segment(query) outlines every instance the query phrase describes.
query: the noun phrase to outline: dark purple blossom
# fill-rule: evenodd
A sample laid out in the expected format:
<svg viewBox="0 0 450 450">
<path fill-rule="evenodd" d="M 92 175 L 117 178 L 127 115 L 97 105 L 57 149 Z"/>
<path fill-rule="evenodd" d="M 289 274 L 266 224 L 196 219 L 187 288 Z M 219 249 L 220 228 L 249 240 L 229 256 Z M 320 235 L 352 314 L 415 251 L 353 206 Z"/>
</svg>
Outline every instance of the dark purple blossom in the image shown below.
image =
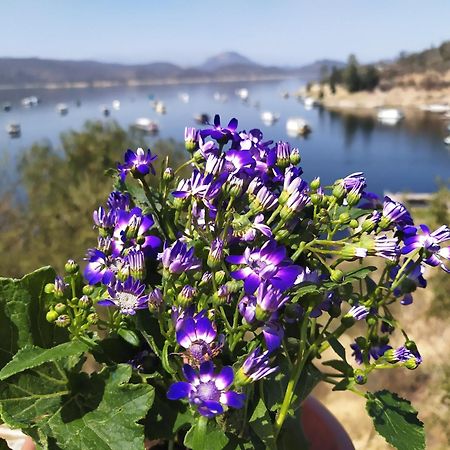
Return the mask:
<svg viewBox="0 0 450 450">
<path fill-rule="evenodd" d="M 236 175 L 240 172 L 245 169 L 252 169 L 256 163 L 252 156 L 251 151 L 241 150 L 229 150 L 225 155 L 225 170 L 232 175 Z"/>
<path fill-rule="evenodd" d="M 121 313 L 125 315 L 134 315 L 138 309 L 145 309 L 148 305 L 148 296 L 144 292 L 146 286 L 138 280 L 134 280 L 132 277 L 128 277 L 124 282 L 117 280 L 108 287 L 108 291 L 109 297 L 103 299 L 98 302 L 99 305 L 106 306 L 114 306 L 118 307 Z"/>
<path fill-rule="evenodd" d="M 115 227 L 117 220 L 117 210 L 105 211 L 103 207 L 100 206 L 93 214 L 93 218 L 95 225 L 99 228 L 109 230 L 107 229 L 112 229 Z"/>
<path fill-rule="evenodd" d="M 96 249 L 89 249 L 87 252 L 87 256 L 86 258 L 88 262 L 85 268 L 84 272 L 84 276 L 88 283 L 92 285 L 102 282 L 104 284 L 109 284 L 111 280 L 112 280 L 117 269 L 114 265 L 112 259 L 100 250 Z"/>
<path fill-rule="evenodd" d="M 147 150 L 147 154 L 142 148 L 137 148 L 136 153 L 129 149 L 127 150 L 124 156 L 124 164 L 119 164 L 118 169 L 122 182 L 124 181 L 128 173 L 139 176 L 144 176 L 151 172 L 154 176 L 155 170 L 152 163 L 157 157 L 156 155 L 152 155 L 150 149 Z"/>
<path fill-rule="evenodd" d="M 442 248 L 440 244 L 443 242 L 450 240 L 450 230 L 447 226 L 443 225 L 433 232 L 425 225 L 420 225 L 421 232 L 419 235 L 417 228 L 413 227 L 407 227 L 403 230 L 405 234 L 404 241 L 405 245 L 402 249 L 402 254 L 407 254 L 416 249 L 421 248 L 425 249 L 426 254 L 425 263 L 431 266 L 440 266 L 445 271 L 450 273 L 450 269 L 446 267 L 442 259 L 442 258 L 450 260 L 450 246 L 444 247 Z"/>
<path fill-rule="evenodd" d="M 385 195 L 384 200 L 382 215 L 379 224 L 381 228 L 386 228 L 390 226 L 390 225 L 394 225 L 398 228 L 402 228 L 408 225 L 413 225 L 413 221 L 408 211 L 405 206 L 401 203 L 393 200 Z"/>
<path fill-rule="evenodd" d="M 257 381 L 264 378 L 278 370 L 278 367 L 271 367 L 269 359 L 269 351 L 261 352 L 261 348 L 258 347 L 250 353 L 239 370 L 236 375 L 236 381 L 239 381 L 244 384 Z"/>
<path fill-rule="evenodd" d="M 256 291 L 256 310 L 255 312 L 257 320 L 263 321 L 271 317 L 273 313 L 277 311 L 288 301 L 289 301 L 289 297 L 285 296 L 281 291 L 275 288 L 269 283 L 266 281 L 259 285 Z"/>
<path fill-rule="evenodd" d="M 166 396 L 171 400 L 188 399 L 189 403 L 197 408 L 198 412 L 202 415 L 209 418 L 221 414 L 225 411 L 224 407 L 229 407 L 239 409 L 244 406 L 245 396 L 244 394 L 228 390 L 234 379 L 234 373 L 232 367 L 228 366 L 223 367 L 219 373 L 215 374 L 213 362 L 208 361 L 201 364 L 198 371 L 186 363 L 183 367 L 183 373 L 187 382 L 183 381 L 177 382 L 171 385 Z"/>
<path fill-rule="evenodd" d="M 188 248 L 187 244 L 179 240 L 178 240 L 170 246 L 165 248 L 158 256 L 162 263 L 164 268 L 171 273 L 180 274 L 189 270 L 195 270 L 201 268 L 201 261 L 194 255 L 194 247 Z"/>
<path fill-rule="evenodd" d="M 201 130 L 200 133 L 203 138 L 209 136 L 211 137 L 220 143 L 226 143 L 230 140 L 239 137 L 236 131 L 238 124 L 238 120 L 234 118 L 230 120 L 230 121 L 226 127 L 221 127 L 220 116 L 216 114 L 214 120 L 213 127 L 205 130 Z"/>
<path fill-rule="evenodd" d="M 276 241 L 270 240 L 264 244 L 261 249 L 254 249 L 246 248 L 243 255 L 233 255 L 228 257 L 227 261 L 232 264 L 241 264 L 247 266 L 234 271 L 230 275 L 235 279 L 240 280 L 244 280 L 244 288 L 246 293 L 250 294 L 256 291 L 257 287 L 265 280 L 269 281 L 274 287 L 281 290 L 285 290 L 291 287 L 302 270 L 299 266 L 293 265 L 291 261 L 286 256 L 286 251 L 285 247 L 277 245 Z"/>
<path fill-rule="evenodd" d="M 107 202 L 107 206 L 109 209 L 113 209 L 128 210 L 129 208 L 130 202 L 130 198 L 128 193 L 123 193 L 118 191 L 114 191 L 109 194 Z"/>
</svg>

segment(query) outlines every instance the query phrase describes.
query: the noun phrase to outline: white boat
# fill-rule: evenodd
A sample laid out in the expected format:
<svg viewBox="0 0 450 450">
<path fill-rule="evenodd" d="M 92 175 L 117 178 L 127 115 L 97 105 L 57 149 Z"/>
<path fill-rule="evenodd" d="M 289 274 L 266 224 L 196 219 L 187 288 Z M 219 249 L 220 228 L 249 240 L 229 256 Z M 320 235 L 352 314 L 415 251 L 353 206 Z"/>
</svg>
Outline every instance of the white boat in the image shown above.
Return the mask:
<svg viewBox="0 0 450 450">
<path fill-rule="evenodd" d="M 19 123 L 10 123 L 6 125 L 6 130 L 8 134 L 12 137 L 19 137 L 21 133 L 21 127 Z"/>
<path fill-rule="evenodd" d="M 184 103 L 189 103 L 190 97 L 188 93 L 182 92 L 180 93 L 179 94 L 179 99 Z"/>
<path fill-rule="evenodd" d="M 165 104 L 161 101 L 157 101 L 155 104 L 154 108 L 157 113 L 160 114 L 165 114 L 166 112 L 166 108 Z"/>
<path fill-rule="evenodd" d="M 137 129 L 146 133 L 153 134 L 159 132 L 159 128 L 158 123 L 148 118 L 142 117 L 137 119 L 136 120 L 133 125 L 133 127 Z"/>
<path fill-rule="evenodd" d="M 304 105 L 306 109 L 311 109 L 315 107 L 321 106 L 321 102 L 318 100 L 312 97 L 305 97 L 303 101 Z"/>
<path fill-rule="evenodd" d="M 121 104 L 122 103 L 118 100 L 113 100 L 112 103 L 112 108 L 115 110 L 120 110 Z"/>
<path fill-rule="evenodd" d="M 441 114 L 442 114 L 450 112 L 450 106 L 446 104 L 427 104 L 429 105 L 424 105 L 420 107 L 421 110 L 434 113 Z"/>
<path fill-rule="evenodd" d="M 39 99 L 35 96 L 30 96 L 22 99 L 21 102 L 22 106 L 29 108 L 35 106 L 39 103 Z"/>
<path fill-rule="evenodd" d="M 286 128 L 288 135 L 293 136 L 302 136 L 306 135 L 312 131 L 310 126 L 303 118 L 297 117 L 292 117 L 294 118 L 289 118 L 286 123 Z"/>
<path fill-rule="evenodd" d="M 248 100 L 249 96 L 249 92 L 248 89 L 244 88 L 240 88 L 235 91 L 237 96 L 242 100 L 244 101 Z"/>
<path fill-rule="evenodd" d="M 59 103 L 56 105 L 56 109 L 59 114 L 62 115 L 62 116 L 67 114 L 69 110 L 67 104 L 63 103 Z"/>
<path fill-rule="evenodd" d="M 223 103 L 227 101 L 228 100 L 228 96 L 226 94 L 218 92 L 215 92 L 213 95 L 213 97 L 215 101 Z"/>
<path fill-rule="evenodd" d="M 450 135 L 444 138 L 444 142 L 445 144 L 450 146 Z"/>
<path fill-rule="evenodd" d="M 377 114 L 377 119 L 381 122 L 385 124 L 394 125 L 396 124 L 404 118 L 404 115 L 402 111 L 398 109 L 392 108 L 383 108 L 385 109 L 380 109 Z"/>
<path fill-rule="evenodd" d="M 279 120 L 280 116 L 279 114 L 276 114 L 270 111 L 265 111 L 261 113 L 261 116 L 260 116 L 263 123 L 268 126 L 273 124 Z"/>
</svg>

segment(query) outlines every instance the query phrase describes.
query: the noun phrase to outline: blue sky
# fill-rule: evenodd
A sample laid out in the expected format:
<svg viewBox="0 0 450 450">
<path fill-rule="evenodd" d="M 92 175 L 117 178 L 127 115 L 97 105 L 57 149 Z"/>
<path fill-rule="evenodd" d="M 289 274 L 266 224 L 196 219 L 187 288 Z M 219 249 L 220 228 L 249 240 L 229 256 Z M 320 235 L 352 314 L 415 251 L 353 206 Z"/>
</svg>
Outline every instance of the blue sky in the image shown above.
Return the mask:
<svg viewBox="0 0 450 450">
<path fill-rule="evenodd" d="M 200 63 L 207 57 L 223 51 L 234 50 L 258 62 L 266 64 L 289 65 L 304 64 L 323 57 L 345 60 L 348 54 L 354 52 L 363 63 L 396 56 L 400 50 L 412 51 L 440 44 L 443 40 L 450 39 L 450 0 L 380 0 L 376 1 L 364 0 L 270 0 L 228 0 L 223 2 L 194 0 L 5 0 L 0 3 L 0 56 L 22 57 L 31 56 L 62 59 L 91 59 L 115 62 L 136 63 L 165 60 L 186 66 Z"/>
</svg>

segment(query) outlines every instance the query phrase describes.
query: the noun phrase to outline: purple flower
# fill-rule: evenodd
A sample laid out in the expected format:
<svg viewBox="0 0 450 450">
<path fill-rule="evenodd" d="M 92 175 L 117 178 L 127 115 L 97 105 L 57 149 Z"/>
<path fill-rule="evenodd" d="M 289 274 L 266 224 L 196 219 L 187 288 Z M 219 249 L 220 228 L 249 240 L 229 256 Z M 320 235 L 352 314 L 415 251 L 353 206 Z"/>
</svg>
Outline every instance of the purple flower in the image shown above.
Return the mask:
<svg viewBox="0 0 450 450">
<path fill-rule="evenodd" d="M 254 167 L 256 163 L 252 156 L 251 151 L 241 150 L 229 150 L 225 155 L 225 170 L 229 173 L 233 175 L 238 174 L 241 170 L 246 169 L 250 169 Z"/>
<path fill-rule="evenodd" d="M 422 358 L 417 349 L 411 350 L 407 349 L 404 345 L 396 349 L 390 349 L 386 351 L 384 355 L 388 362 L 395 364 L 396 363 L 406 364 L 410 368 L 415 368 L 422 363 Z"/>
<path fill-rule="evenodd" d="M 103 252 L 97 249 L 89 249 L 87 252 L 87 258 L 88 262 L 85 268 L 84 272 L 84 276 L 90 285 L 93 285 L 101 282 L 108 285 L 114 276 L 116 270 L 110 257 L 106 256 Z"/>
<path fill-rule="evenodd" d="M 324 300 L 313 309 L 310 314 L 310 317 L 315 318 L 320 317 L 324 311 L 328 312 L 329 314 L 334 316 L 340 313 L 340 309 L 342 301 L 336 294 L 335 292 L 329 292 L 324 295 Z"/>
<path fill-rule="evenodd" d="M 384 201 L 382 215 L 381 219 L 379 223 L 380 227 L 384 229 L 389 227 L 390 225 L 394 225 L 398 228 L 402 228 L 408 225 L 413 225 L 413 221 L 407 209 L 402 203 L 394 201 L 386 195 Z"/>
<path fill-rule="evenodd" d="M 244 264 L 246 267 L 231 272 L 231 276 L 235 279 L 240 280 L 244 280 L 244 288 L 246 293 L 250 294 L 256 291 L 257 287 L 265 280 L 268 280 L 276 289 L 285 290 L 291 287 L 302 270 L 299 266 L 293 265 L 291 261 L 286 256 L 286 249 L 282 246 L 278 246 L 275 240 L 270 240 L 264 244 L 261 249 L 254 249 L 246 248 L 243 255 L 232 255 L 227 258 L 227 262 L 234 264 Z"/>
<path fill-rule="evenodd" d="M 278 367 L 271 367 L 269 360 L 269 351 L 261 352 L 261 348 L 258 347 L 250 353 L 239 370 L 236 375 L 236 382 L 240 381 L 240 384 L 245 384 L 257 381 L 264 378 L 278 370 Z"/>
<path fill-rule="evenodd" d="M 192 127 L 185 127 L 185 131 L 184 135 L 185 145 L 186 149 L 190 152 L 192 152 L 197 148 L 199 139 L 199 131 Z"/>
<path fill-rule="evenodd" d="M 108 287 L 108 292 L 110 297 L 100 300 L 97 304 L 104 306 L 117 306 L 122 314 L 127 315 L 134 315 L 138 309 L 147 309 L 149 296 L 143 293 L 146 286 L 138 280 L 135 280 L 131 277 L 129 277 L 123 282 L 116 280 L 113 284 Z"/>
<path fill-rule="evenodd" d="M 272 233 L 271 228 L 263 223 L 265 219 L 263 214 L 258 214 L 255 218 L 253 223 L 250 223 L 246 230 L 242 233 L 237 233 L 238 235 L 241 234 L 241 239 L 246 242 L 250 242 L 254 240 L 258 231 L 267 237 L 272 238 Z"/>
<path fill-rule="evenodd" d="M 176 337 L 177 341 L 186 351 L 185 355 L 191 364 L 198 366 L 203 362 L 212 359 L 220 350 L 221 345 L 215 345 L 214 342 L 217 336 L 217 332 L 211 321 L 205 315 L 207 311 L 204 310 L 194 316 L 188 316 L 177 321 L 176 328 Z"/>
<path fill-rule="evenodd" d="M 68 285 L 61 276 L 56 276 L 54 282 L 54 291 L 55 296 L 59 297 L 63 297 L 64 296 L 64 292 Z"/>
<path fill-rule="evenodd" d="M 129 210 L 130 200 L 129 194 L 120 192 L 118 191 L 112 191 L 108 197 L 107 203 L 107 207 L 111 209 L 114 209 Z"/>
<path fill-rule="evenodd" d="M 105 229 L 111 229 L 115 227 L 117 220 L 117 211 L 115 210 L 105 211 L 103 207 L 100 206 L 93 214 L 93 219 L 95 224 L 98 228 Z"/>
<path fill-rule="evenodd" d="M 151 215 L 144 215 L 140 208 L 136 207 L 129 211 L 119 210 L 117 223 L 113 233 L 114 240 L 113 243 L 113 254 L 118 255 L 126 248 L 132 247 L 140 249 L 146 254 L 153 254 L 155 250 L 159 249 L 161 245 L 161 241 L 158 237 L 148 234 L 154 223 L 153 219 Z"/>
<path fill-rule="evenodd" d="M 239 409 L 244 406 L 245 396 L 244 394 L 228 390 L 232 384 L 234 379 L 234 373 L 232 367 L 228 366 L 223 367 L 219 373 L 215 375 L 214 366 L 210 360 L 201 364 L 199 372 L 186 363 L 183 367 L 183 373 L 187 381 L 177 382 L 171 385 L 166 396 L 171 400 L 178 400 L 183 398 L 187 398 L 190 404 L 196 407 L 199 413 L 204 416 L 209 418 L 224 412 L 224 406 Z"/>
<path fill-rule="evenodd" d="M 257 191 L 256 195 L 251 204 L 250 207 L 254 213 L 258 213 L 271 210 L 277 205 L 278 201 L 277 197 L 272 193 L 269 190 L 266 186 L 260 184 Z"/>
<path fill-rule="evenodd" d="M 346 317 L 352 317 L 357 320 L 361 320 L 366 318 L 368 315 L 370 311 L 370 309 L 365 306 L 361 305 L 353 305 L 346 315 Z"/>
<path fill-rule="evenodd" d="M 377 360 L 384 355 L 386 351 L 393 348 L 388 345 L 379 343 L 371 344 L 368 350 L 363 350 L 358 342 L 355 342 L 350 345 L 353 351 L 352 356 L 354 356 L 355 360 L 358 364 L 362 364 L 366 358 L 369 363 L 371 358 Z"/>
<path fill-rule="evenodd" d="M 264 321 L 271 317 L 273 313 L 277 311 L 288 301 L 289 301 L 289 297 L 283 295 L 281 291 L 275 288 L 269 283 L 267 281 L 260 284 L 256 291 L 256 310 L 255 312 L 257 320 Z"/>
<path fill-rule="evenodd" d="M 157 157 L 156 155 L 152 156 L 150 148 L 148 149 L 146 154 L 142 148 L 137 148 L 136 153 L 129 149 L 127 150 L 124 156 L 124 164 L 118 164 L 118 170 L 123 183 L 128 173 L 139 176 L 145 176 L 150 172 L 155 176 L 155 170 L 152 163 Z"/>
<path fill-rule="evenodd" d="M 407 227 L 403 230 L 405 234 L 404 241 L 405 245 L 402 249 L 402 254 L 406 254 L 418 248 L 422 248 L 425 249 L 426 255 L 424 262 L 429 265 L 434 267 L 440 265 L 443 270 L 450 273 L 450 269 L 447 268 L 441 258 L 450 260 L 450 246 L 441 248 L 440 243 L 450 240 L 450 230 L 447 226 L 443 225 L 433 232 L 425 225 L 420 225 L 422 233 L 418 235 L 416 227 Z"/>
<path fill-rule="evenodd" d="M 210 136 L 214 139 L 220 143 L 227 143 L 231 139 L 238 137 L 236 130 L 239 122 L 235 118 L 231 119 L 227 126 L 228 127 L 221 127 L 220 116 L 216 114 L 214 118 L 214 127 L 200 131 L 201 136 L 204 137 Z"/>
<path fill-rule="evenodd" d="M 165 248 L 158 256 L 162 263 L 164 268 L 171 273 L 180 274 L 189 270 L 195 270 L 201 268 L 201 262 L 194 254 L 194 248 L 192 247 L 188 249 L 187 244 L 179 240 L 178 240 L 170 246 Z"/>
</svg>

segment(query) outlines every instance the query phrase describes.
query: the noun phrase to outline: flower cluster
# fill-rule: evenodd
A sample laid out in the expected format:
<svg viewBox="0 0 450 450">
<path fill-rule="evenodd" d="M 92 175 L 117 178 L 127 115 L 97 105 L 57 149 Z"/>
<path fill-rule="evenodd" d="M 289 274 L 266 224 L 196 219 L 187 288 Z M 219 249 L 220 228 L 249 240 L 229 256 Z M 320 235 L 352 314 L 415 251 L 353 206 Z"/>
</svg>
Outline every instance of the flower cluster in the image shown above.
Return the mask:
<svg viewBox="0 0 450 450">
<path fill-rule="evenodd" d="M 109 309 L 110 319 L 101 323 L 112 334 L 117 333 L 138 347 L 139 363 L 132 363 L 136 370 L 143 371 L 142 355 L 159 360 L 148 379 L 160 390 L 165 385 L 167 399 L 187 401 L 193 415 L 210 418 L 242 409 L 243 430 L 256 399 L 268 390 L 273 401 L 274 432 L 277 436 L 295 400 L 295 388 L 302 377 L 321 370 L 318 361 L 356 321 L 366 329 L 351 346 L 355 363 L 330 364 L 337 372 L 330 377 L 328 368 L 319 379 L 334 384 L 341 378 L 348 390 L 355 390 L 375 369 L 402 366 L 413 369 L 423 361 L 416 346 L 395 318 L 391 307 L 393 303 L 411 304 L 414 290 L 426 287 L 426 268 L 437 266 L 448 272 L 450 228 L 443 226 L 432 232 L 424 225 L 416 227 L 406 207 L 388 196 L 381 200 L 368 190 L 363 172 L 353 173 L 326 186 L 318 178 L 306 179 L 300 166 L 300 151 L 287 143 L 264 140 L 261 130 L 238 131 L 238 121 L 234 118 L 224 127 L 217 115 L 212 126 L 203 130 L 186 128 L 185 141 L 190 158 L 181 168 L 162 167 L 158 189 L 151 188 L 154 157 L 149 150 L 126 151 L 124 163 L 118 165 L 116 189 L 109 197 L 105 208 L 99 207 L 92 217 L 99 234 L 97 247 L 89 250 L 84 275 L 89 287 L 96 290 L 96 304 Z M 395 348 L 390 343 L 397 328 L 406 339 L 404 345 Z M 276 387 L 283 378 L 290 387 L 280 396 Z M 176 177 L 186 165 L 193 169 L 187 178 Z M 62 281 L 54 284 L 55 295 L 66 288 Z M 129 195 L 140 188 L 141 195 Z"/>
</svg>

